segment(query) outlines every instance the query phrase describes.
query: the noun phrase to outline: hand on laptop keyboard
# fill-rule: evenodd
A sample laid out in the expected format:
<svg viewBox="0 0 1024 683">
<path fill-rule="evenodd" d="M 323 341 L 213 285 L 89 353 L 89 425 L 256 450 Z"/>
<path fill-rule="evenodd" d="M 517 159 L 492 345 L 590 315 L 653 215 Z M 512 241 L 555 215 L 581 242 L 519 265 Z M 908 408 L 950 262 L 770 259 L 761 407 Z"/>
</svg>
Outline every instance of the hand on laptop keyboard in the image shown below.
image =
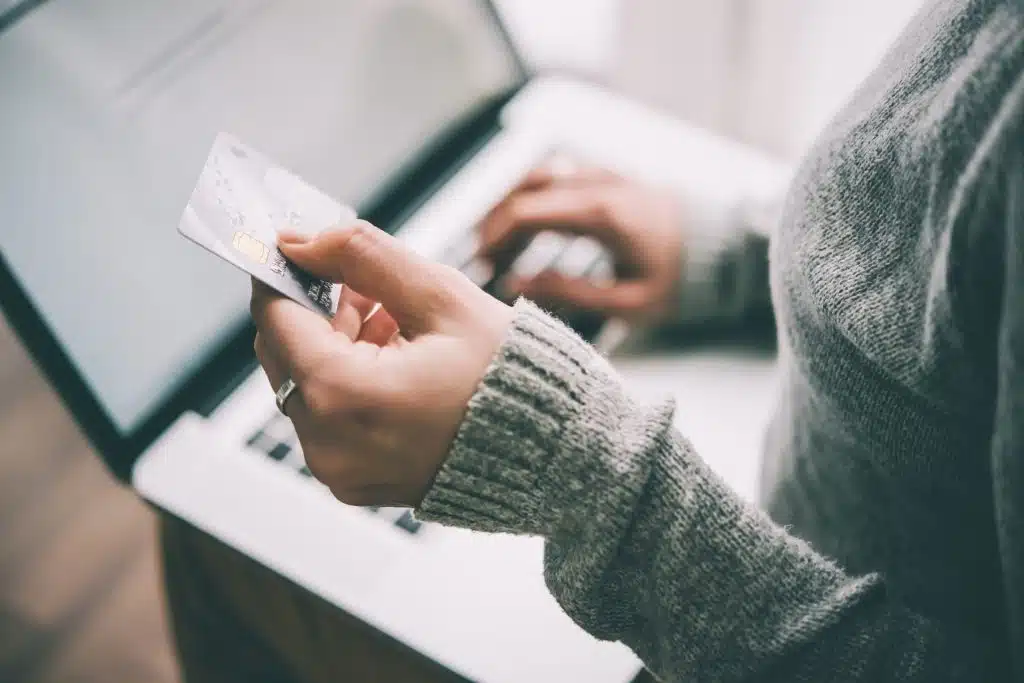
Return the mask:
<svg viewBox="0 0 1024 683">
<path fill-rule="evenodd" d="M 493 265 L 495 272 L 509 272 L 498 285 L 498 294 L 507 297 L 520 293 L 570 318 L 586 313 L 635 321 L 656 321 L 672 314 L 681 271 L 682 251 L 681 208 L 674 195 L 637 184 L 600 169 L 584 168 L 569 172 L 561 165 L 548 165 L 531 172 L 524 181 L 480 223 L 480 253 Z M 602 256 L 602 246 L 610 253 L 614 268 Z"/>
</svg>

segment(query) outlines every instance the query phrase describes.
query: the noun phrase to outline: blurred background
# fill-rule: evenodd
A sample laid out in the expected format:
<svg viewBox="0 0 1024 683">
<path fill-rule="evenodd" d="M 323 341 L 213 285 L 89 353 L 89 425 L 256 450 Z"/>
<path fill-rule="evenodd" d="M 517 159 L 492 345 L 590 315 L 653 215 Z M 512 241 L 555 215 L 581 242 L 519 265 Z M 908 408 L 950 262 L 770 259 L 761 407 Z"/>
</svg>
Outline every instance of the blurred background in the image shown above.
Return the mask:
<svg viewBox="0 0 1024 683">
<path fill-rule="evenodd" d="M 0 682 L 17 683 L 24 681 L 147 681 L 170 683 L 178 680 L 163 618 L 152 513 L 130 493 L 114 484 L 10 332 L 0 322 L 0 387 L 0 465 Z M 546 0 L 498 0 L 499 8 L 529 61 L 538 69 L 559 69 L 582 73 L 674 114 L 787 159 L 795 159 L 879 57 L 921 0 Z M 0 0 L 0 15 L 10 1 Z"/>
</svg>

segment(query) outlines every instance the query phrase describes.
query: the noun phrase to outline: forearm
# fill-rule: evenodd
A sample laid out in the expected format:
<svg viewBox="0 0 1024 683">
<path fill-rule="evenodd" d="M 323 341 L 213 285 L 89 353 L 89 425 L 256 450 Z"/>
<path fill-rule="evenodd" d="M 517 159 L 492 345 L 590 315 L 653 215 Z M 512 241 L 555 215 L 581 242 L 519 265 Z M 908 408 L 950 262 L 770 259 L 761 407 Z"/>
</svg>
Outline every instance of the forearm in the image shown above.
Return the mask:
<svg viewBox="0 0 1024 683">
<path fill-rule="evenodd" d="M 986 645 L 967 633 L 954 633 L 889 601 L 879 576 L 851 577 L 732 494 L 672 427 L 672 406 L 640 407 L 626 395 L 610 367 L 577 338 L 531 306 L 520 303 L 517 322 L 473 399 L 448 460 L 419 511 L 426 518 L 483 530 L 540 535 L 546 537 L 546 575 L 549 588 L 569 615 L 597 637 L 625 641 L 656 674 L 669 681 L 808 680 L 998 680 L 984 672 L 990 665 Z"/>
</svg>

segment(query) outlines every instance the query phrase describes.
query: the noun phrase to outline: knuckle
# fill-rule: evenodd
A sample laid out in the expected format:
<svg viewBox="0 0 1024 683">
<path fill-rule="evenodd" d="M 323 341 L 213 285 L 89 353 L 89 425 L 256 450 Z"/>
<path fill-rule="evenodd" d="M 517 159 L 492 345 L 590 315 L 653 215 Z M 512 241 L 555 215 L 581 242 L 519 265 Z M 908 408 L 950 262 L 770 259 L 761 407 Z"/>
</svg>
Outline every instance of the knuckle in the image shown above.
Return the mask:
<svg viewBox="0 0 1024 683">
<path fill-rule="evenodd" d="M 368 221 L 360 219 L 351 225 L 352 234 L 351 235 L 352 239 L 372 239 L 376 232 L 376 230 Z"/>
<path fill-rule="evenodd" d="M 520 194 L 516 194 L 509 198 L 504 207 L 504 217 L 511 229 L 514 222 L 527 213 L 529 206 L 529 202 L 526 195 Z"/>
<path fill-rule="evenodd" d="M 496 215 L 497 219 L 495 223 L 504 238 L 511 238 L 520 232 L 529 222 L 534 211 L 535 202 L 530 195 L 518 194 L 509 197 Z"/>
<path fill-rule="evenodd" d="M 319 361 L 315 363 L 301 375 L 294 378 L 298 387 L 307 411 L 314 420 L 321 421 L 337 417 L 342 410 L 344 387 L 332 378 L 329 366 L 325 361 Z"/>
<path fill-rule="evenodd" d="M 595 198 L 593 209 L 595 220 L 600 223 L 610 225 L 618 225 L 621 214 L 622 199 L 621 193 L 615 190 L 610 190 L 598 194 Z"/>
<path fill-rule="evenodd" d="M 312 364 L 300 375 L 294 377 L 310 417 L 315 421 L 322 422 L 353 418 L 353 414 L 370 414 L 377 410 L 378 377 L 366 378 L 348 373 L 339 365 L 353 362 L 353 358 L 339 358 L 330 353 Z"/>
<path fill-rule="evenodd" d="M 311 418 L 319 423 L 338 416 L 340 411 L 338 397 L 331 387 L 319 380 L 310 380 L 303 383 L 300 389 L 305 406 Z"/>
<path fill-rule="evenodd" d="M 424 289 L 424 306 L 433 313 L 442 313 L 452 311 L 457 307 L 460 300 L 460 293 L 464 291 L 469 281 L 461 272 L 451 266 L 443 265 L 433 270 Z"/>
<path fill-rule="evenodd" d="M 345 246 L 350 251 L 360 254 L 364 254 L 376 248 L 379 236 L 379 231 L 373 226 L 365 220 L 359 220 L 351 226 L 351 232 Z"/>
</svg>

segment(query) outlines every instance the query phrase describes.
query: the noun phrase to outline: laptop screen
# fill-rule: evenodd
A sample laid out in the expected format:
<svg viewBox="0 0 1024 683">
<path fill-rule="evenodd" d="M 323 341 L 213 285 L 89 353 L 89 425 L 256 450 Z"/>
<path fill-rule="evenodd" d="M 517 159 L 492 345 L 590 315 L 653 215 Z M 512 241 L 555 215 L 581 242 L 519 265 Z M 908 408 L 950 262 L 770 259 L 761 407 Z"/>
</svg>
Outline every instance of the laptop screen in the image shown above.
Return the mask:
<svg viewBox="0 0 1024 683">
<path fill-rule="evenodd" d="M 357 206 L 445 124 L 521 79 L 520 70 L 486 4 L 475 0 L 51 0 L 34 8 L 0 34 L 0 216 L 0 249 L 14 273 L 121 432 L 132 432 L 247 316 L 248 279 L 181 238 L 175 229 L 217 132 L 229 131 L 333 196 Z"/>
</svg>

